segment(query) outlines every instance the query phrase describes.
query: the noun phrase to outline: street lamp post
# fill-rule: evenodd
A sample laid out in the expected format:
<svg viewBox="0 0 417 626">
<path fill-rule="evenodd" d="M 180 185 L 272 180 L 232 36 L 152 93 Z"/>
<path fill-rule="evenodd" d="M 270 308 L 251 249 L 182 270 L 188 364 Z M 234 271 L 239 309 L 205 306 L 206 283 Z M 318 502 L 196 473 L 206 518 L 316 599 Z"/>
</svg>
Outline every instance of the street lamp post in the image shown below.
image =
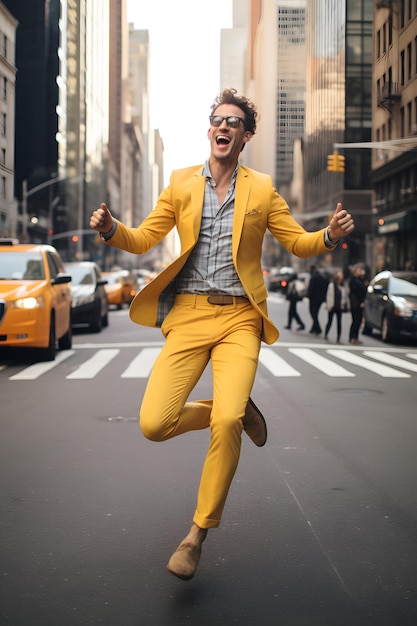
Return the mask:
<svg viewBox="0 0 417 626">
<path fill-rule="evenodd" d="M 27 181 L 25 178 L 22 182 L 22 216 L 23 222 L 22 233 L 25 240 L 27 240 L 27 228 L 28 220 L 27 201 L 29 197 L 37 192 L 50 186 L 58 182 L 66 181 L 71 180 L 77 182 L 83 179 L 83 175 L 77 175 L 73 176 L 68 176 L 54 177 L 47 180 L 28 190 L 27 187 Z"/>
</svg>

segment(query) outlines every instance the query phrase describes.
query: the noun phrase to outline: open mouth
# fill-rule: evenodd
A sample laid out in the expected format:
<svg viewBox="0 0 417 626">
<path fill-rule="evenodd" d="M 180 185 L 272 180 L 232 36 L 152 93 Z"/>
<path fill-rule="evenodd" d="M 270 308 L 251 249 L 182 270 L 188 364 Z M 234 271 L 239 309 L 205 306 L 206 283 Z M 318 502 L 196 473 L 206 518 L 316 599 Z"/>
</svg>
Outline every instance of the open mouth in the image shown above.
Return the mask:
<svg viewBox="0 0 417 626">
<path fill-rule="evenodd" d="M 220 135 L 216 137 L 216 141 L 217 145 L 227 145 L 231 142 L 231 138 L 227 136 L 221 135 Z"/>
</svg>

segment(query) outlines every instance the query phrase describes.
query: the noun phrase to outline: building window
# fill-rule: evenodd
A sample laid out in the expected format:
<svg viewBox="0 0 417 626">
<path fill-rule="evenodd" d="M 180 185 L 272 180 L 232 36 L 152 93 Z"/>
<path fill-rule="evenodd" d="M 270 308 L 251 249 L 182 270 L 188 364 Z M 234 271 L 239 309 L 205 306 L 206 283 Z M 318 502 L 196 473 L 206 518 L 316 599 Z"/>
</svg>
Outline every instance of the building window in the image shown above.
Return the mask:
<svg viewBox="0 0 417 626">
<path fill-rule="evenodd" d="M 408 73 L 407 80 L 411 80 L 412 76 L 412 51 L 411 42 L 407 47 L 407 63 Z"/>
<path fill-rule="evenodd" d="M 401 75 L 401 85 L 404 85 L 405 83 L 405 50 L 401 51 L 400 61 L 401 65 L 400 69 Z"/>
<path fill-rule="evenodd" d="M 2 199 L 6 199 L 7 198 L 6 189 L 6 177 L 2 176 L 1 181 L 1 189 L 0 191 Z"/>
<path fill-rule="evenodd" d="M 0 117 L 0 131 L 2 136 L 6 136 L 7 124 L 7 117 L 6 113 L 2 113 Z"/>
<path fill-rule="evenodd" d="M 5 101 L 7 100 L 7 78 L 3 76 L 1 76 L 0 79 L 0 98 Z"/>
<path fill-rule="evenodd" d="M 415 37 L 414 40 L 414 74 L 417 75 L 417 37 Z"/>
<path fill-rule="evenodd" d="M 407 135 L 410 136 L 411 136 L 412 132 L 412 104 L 410 101 L 407 105 L 407 126 L 408 130 Z"/>
<path fill-rule="evenodd" d="M 414 135 L 417 135 L 417 96 L 414 101 Z"/>
<path fill-rule="evenodd" d="M 0 33 L 0 53 L 3 57 L 7 59 L 8 43 L 8 39 L 6 34 L 2 33 Z"/>
<path fill-rule="evenodd" d="M 0 155 L 1 162 L 4 166 L 6 163 L 6 149 L 2 147 Z"/>
</svg>

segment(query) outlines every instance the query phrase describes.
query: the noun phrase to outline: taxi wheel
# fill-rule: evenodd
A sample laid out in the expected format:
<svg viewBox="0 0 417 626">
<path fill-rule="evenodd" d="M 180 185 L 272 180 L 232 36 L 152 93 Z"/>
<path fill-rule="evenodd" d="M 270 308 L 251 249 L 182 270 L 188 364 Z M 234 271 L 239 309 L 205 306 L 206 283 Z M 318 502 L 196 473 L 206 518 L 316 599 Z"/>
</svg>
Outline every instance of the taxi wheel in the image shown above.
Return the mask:
<svg viewBox="0 0 417 626">
<path fill-rule="evenodd" d="M 70 320 L 68 329 L 66 333 L 58 340 L 58 346 L 60 350 L 67 350 L 71 349 L 72 345 L 72 327 L 71 320 Z"/>
<path fill-rule="evenodd" d="M 55 359 L 56 351 L 56 342 L 55 323 L 55 319 L 52 313 L 51 317 L 49 337 L 49 342 L 47 347 L 40 349 L 40 354 L 41 360 L 46 361 L 52 361 Z"/>
</svg>

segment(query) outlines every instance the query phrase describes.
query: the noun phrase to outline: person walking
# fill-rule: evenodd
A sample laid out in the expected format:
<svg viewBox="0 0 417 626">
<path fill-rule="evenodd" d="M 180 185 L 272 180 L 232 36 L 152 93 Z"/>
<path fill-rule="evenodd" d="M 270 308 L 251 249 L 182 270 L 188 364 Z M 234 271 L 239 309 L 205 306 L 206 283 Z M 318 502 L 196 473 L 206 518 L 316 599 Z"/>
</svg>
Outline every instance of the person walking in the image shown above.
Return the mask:
<svg viewBox="0 0 417 626">
<path fill-rule="evenodd" d="M 163 441 L 193 430 L 210 429 L 211 437 L 200 480 L 195 511 L 190 529 L 168 561 L 167 570 L 183 580 L 191 579 L 197 568 L 208 529 L 218 527 L 240 456 L 242 429 L 259 447 L 266 443 L 267 429 L 263 416 L 250 397 L 255 378 L 261 342 L 273 343 L 279 338 L 279 331 L 268 316 L 266 287 L 264 283 L 261 260 L 263 238 L 267 229 L 290 253 L 304 258 L 323 253 L 334 248 L 338 240 L 354 231 L 353 217 L 338 203 L 328 226 L 314 232 L 307 232 L 294 220 L 284 199 L 277 193 L 269 176 L 240 165 L 239 155 L 255 133 L 258 113 L 254 103 L 234 89 L 224 89 L 212 103 L 208 133 L 210 155 L 204 164 L 173 171 L 168 185 L 161 193 L 155 207 L 138 227 L 128 227 L 113 217 L 105 202 L 92 212 L 89 224 L 109 245 L 136 254 L 143 254 L 163 239 L 173 228 L 177 229 L 181 246 L 179 256 L 136 295 L 130 307 L 130 317 L 135 323 L 161 328 L 165 343 L 153 366 L 140 408 L 140 425 L 144 436 L 153 441 Z M 186 401 L 210 360 L 213 380 L 213 397 L 205 400 Z M 192 105 L 192 91 L 186 97 Z"/>
<path fill-rule="evenodd" d="M 328 318 L 325 330 L 325 339 L 328 340 L 328 335 L 331 328 L 334 316 L 336 316 L 337 328 L 337 343 L 340 343 L 342 328 L 342 316 L 344 311 L 345 313 L 347 306 L 347 302 L 346 291 L 344 285 L 344 277 L 343 272 L 339 271 L 335 275 L 333 280 L 328 285 L 326 297 L 326 305 L 328 313 Z"/>
<path fill-rule="evenodd" d="M 310 330 L 310 334 L 320 335 L 322 331 L 318 317 L 321 305 L 326 300 L 326 296 L 328 283 L 327 279 L 322 275 L 315 265 L 310 265 L 310 272 L 311 275 L 307 291 L 307 296 L 309 299 L 309 310 L 312 321 L 312 325 Z"/>
<path fill-rule="evenodd" d="M 288 315 L 288 319 L 287 326 L 284 327 L 287 329 L 291 329 L 293 318 L 298 324 L 297 330 L 304 330 L 305 326 L 297 310 L 297 303 L 303 299 L 298 289 L 297 278 L 297 274 L 290 278 L 289 285 L 288 284 L 286 298 L 289 302 Z"/>
<path fill-rule="evenodd" d="M 358 264 L 353 267 L 351 276 L 349 282 L 349 293 L 350 307 L 352 320 L 349 335 L 349 340 L 351 344 L 361 345 L 363 343 L 359 339 L 359 332 L 362 320 L 364 307 L 364 303 L 367 291 L 365 280 L 364 281 L 365 272 L 364 268 Z"/>
</svg>

